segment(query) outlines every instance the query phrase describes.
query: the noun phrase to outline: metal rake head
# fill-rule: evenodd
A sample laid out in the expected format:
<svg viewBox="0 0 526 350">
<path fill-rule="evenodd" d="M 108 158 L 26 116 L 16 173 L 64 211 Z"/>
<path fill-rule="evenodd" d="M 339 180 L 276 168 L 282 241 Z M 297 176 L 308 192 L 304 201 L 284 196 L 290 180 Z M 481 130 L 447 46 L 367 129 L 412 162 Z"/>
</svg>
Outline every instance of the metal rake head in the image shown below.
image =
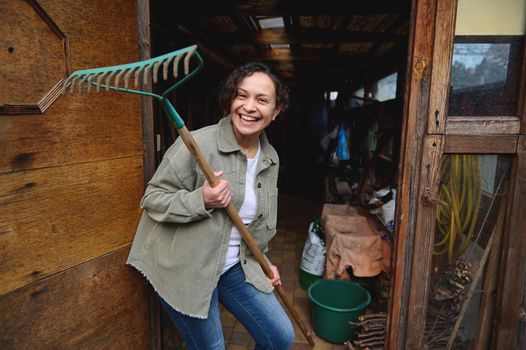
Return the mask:
<svg viewBox="0 0 526 350">
<path fill-rule="evenodd" d="M 64 82 L 63 89 L 64 95 L 69 85 L 71 95 L 74 94 L 76 89 L 80 95 L 86 85 L 88 94 L 94 85 L 96 87 L 96 91 L 99 92 L 101 87 L 107 90 L 113 90 L 127 92 L 159 98 L 163 97 L 190 78 L 200 70 L 203 64 L 203 60 L 196 50 L 197 46 L 194 45 L 153 58 L 137 62 L 107 67 L 79 70 L 72 73 Z M 179 71 L 179 66 L 182 59 L 184 62 L 184 71 L 180 79 L 161 96 L 148 92 L 138 90 L 141 79 L 146 84 L 151 75 L 155 84 L 158 80 L 158 76 L 162 65 L 162 75 L 164 80 L 168 79 L 170 64 L 171 66 L 171 74 L 176 79 L 180 76 Z M 197 57 L 197 65 L 190 72 L 190 60 L 192 56 Z M 130 78 L 133 76 L 135 89 L 128 89 Z"/>
</svg>

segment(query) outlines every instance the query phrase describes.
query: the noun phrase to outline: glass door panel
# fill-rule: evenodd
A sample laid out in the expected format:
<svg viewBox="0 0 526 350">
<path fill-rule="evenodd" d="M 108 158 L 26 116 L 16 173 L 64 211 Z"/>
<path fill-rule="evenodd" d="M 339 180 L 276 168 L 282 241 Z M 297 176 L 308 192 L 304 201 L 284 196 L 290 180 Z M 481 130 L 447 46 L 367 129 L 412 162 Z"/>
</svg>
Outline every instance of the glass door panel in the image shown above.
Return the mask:
<svg viewBox="0 0 526 350">
<path fill-rule="evenodd" d="M 496 276 L 488 266 L 494 266 L 499 259 L 491 256 L 500 250 L 499 245 L 506 208 L 505 196 L 511 163 L 511 156 L 501 155 L 446 154 L 442 160 L 439 192 L 436 210 L 436 229 L 430 281 L 430 291 L 424 339 L 430 349 L 444 349 L 449 342 L 453 349 L 471 349 L 475 342 L 484 342 L 482 331 L 487 329 L 492 316 L 487 314 L 492 301 L 490 289 L 496 286 Z"/>
<path fill-rule="evenodd" d="M 520 69 L 523 56 L 523 47 L 526 24 L 526 2 L 522 0 L 458 0 L 453 53 L 451 68 L 451 77 L 448 116 L 517 116 L 518 85 L 521 73 Z"/>
</svg>

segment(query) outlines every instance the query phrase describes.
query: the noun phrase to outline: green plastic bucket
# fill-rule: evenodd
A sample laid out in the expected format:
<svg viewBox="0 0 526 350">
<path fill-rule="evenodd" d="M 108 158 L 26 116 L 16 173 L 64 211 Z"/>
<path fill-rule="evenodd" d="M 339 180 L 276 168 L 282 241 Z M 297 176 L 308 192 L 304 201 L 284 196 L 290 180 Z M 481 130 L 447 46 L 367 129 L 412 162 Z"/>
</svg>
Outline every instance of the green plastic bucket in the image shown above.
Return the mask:
<svg viewBox="0 0 526 350">
<path fill-rule="evenodd" d="M 300 268 L 300 284 L 302 288 L 302 289 L 307 290 L 314 282 L 318 281 L 322 277 L 307 272 Z"/>
<path fill-rule="evenodd" d="M 342 280 L 319 280 L 311 285 L 308 290 L 308 295 L 311 302 L 311 310 L 313 326 L 315 333 L 321 338 L 329 342 L 341 344 L 349 340 L 354 340 L 356 331 L 347 321 L 357 321 L 357 318 L 364 313 L 365 309 L 371 302 L 371 297 L 369 292 L 360 285 L 350 281 Z"/>
</svg>

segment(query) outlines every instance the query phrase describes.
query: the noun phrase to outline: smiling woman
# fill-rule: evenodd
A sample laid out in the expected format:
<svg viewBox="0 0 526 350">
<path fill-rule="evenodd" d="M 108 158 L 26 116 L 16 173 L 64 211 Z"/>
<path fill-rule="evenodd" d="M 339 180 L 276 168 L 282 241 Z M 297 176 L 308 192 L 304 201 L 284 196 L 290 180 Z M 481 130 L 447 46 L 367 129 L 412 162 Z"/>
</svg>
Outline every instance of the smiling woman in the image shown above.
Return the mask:
<svg viewBox="0 0 526 350">
<path fill-rule="evenodd" d="M 273 286 L 282 285 L 277 267 L 270 265 L 273 278 L 267 278 L 262 268 L 247 247 L 239 231 L 220 208 L 233 204 L 244 224 L 248 226 L 256 244 L 265 253 L 268 249 L 268 243 L 276 232 L 278 156 L 274 148 L 268 143 L 264 130 L 288 105 L 288 90 L 266 65 L 251 62 L 234 70 L 227 79 L 220 93 L 220 105 L 226 115 L 217 124 L 205 127 L 191 133 L 220 181 L 213 188 L 198 170 L 188 150 L 179 139 L 169 148 L 146 190 L 140 205 L 144 210 L 129 257 L 127 262 L 145 275 L 161 298 L 161 303 L 185 341 L 188 349 L 225 349 L 220 319 L 219 302 L 239 319 L 255 340 L 257 349 L 289 349 L 294 340 L 294 331 L 291 322 L 273 293 Z"/>
</svg>

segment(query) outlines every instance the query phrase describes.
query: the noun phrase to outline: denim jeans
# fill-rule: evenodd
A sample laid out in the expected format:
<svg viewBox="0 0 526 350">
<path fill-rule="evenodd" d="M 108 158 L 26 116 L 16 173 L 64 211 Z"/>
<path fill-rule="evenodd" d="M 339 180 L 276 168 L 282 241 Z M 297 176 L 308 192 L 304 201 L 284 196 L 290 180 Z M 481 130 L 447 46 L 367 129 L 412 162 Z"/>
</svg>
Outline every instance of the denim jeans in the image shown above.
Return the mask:
<svg viewBox="0 0 526 350">
<path fill-rule="evenodd" d="M 184 315 L 171 308 L 161 297 L 161 304 L 168 314 L 185 341 L 188 350 L 223 350 L 225 346 L 219 310 L 219 302 L 235 316 L 245 327 L 255 341 L 255 350 L 261 350 L 265 349 L 282 350 L 290 349 L 294 341 L 294 330 L 290 320 L 273 293 L 263 293 L 245 281 L 245 275 L 239 263 L 231 268 L 220 277 L 218 284 L 213 293 L 208 319 L 200 319 Z"/>
</svg>

